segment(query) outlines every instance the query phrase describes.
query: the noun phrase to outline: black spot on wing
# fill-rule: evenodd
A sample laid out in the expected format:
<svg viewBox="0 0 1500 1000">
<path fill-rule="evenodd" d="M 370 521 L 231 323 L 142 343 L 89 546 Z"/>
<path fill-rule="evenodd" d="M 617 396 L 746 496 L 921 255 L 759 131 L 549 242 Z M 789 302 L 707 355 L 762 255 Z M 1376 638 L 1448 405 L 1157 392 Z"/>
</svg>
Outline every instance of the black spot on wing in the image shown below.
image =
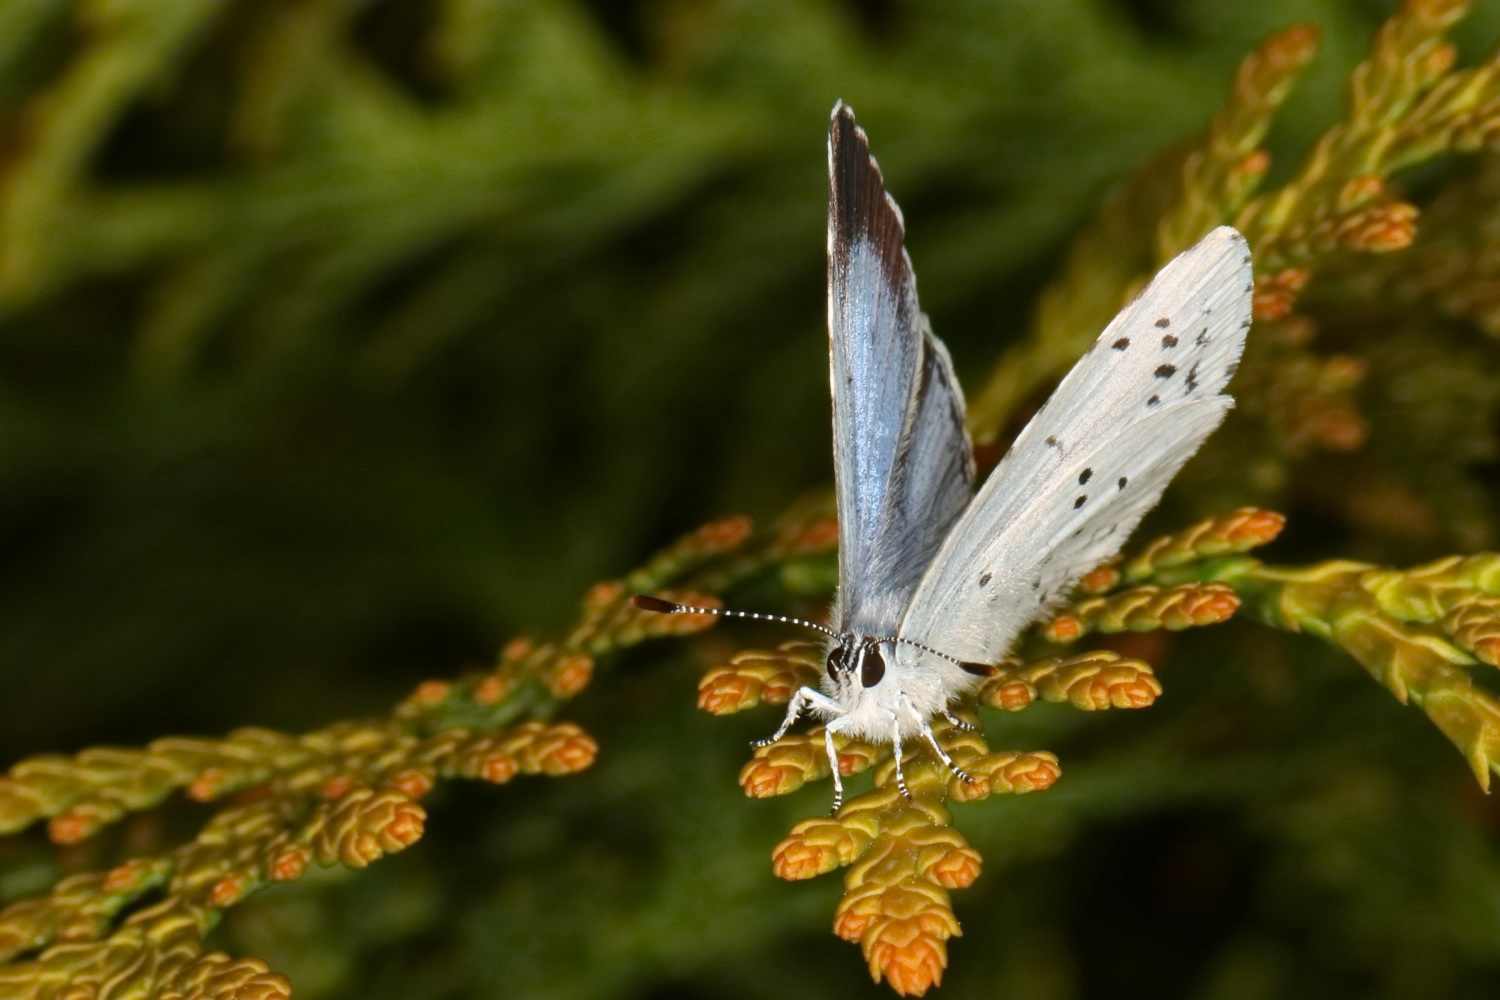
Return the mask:
<svg viewBox="0 0 1500 1000">
<path fill-rule="evenodd" d="M 1121 351 L 1127 349 L 1130 345 L 1130 338 L 1122 337 L 1118 339 L 1111 345 L 1113 349 Z"/>
<path fill-rule="evenodd" d="M 1198 346 L 1205 346 L 1209 343 L 1211 338 L 1208 337 L 1208 327 L 1205 326 L 1195 339 L 1195 344 Z"/>
<path fill-rule="evenodd" d="M 1158 328 L 1164 329 L 1170 326 L 1170 321 L 1166 316 L 1155 320 L 1155 326 Z"/>
<path fill-rule="evenodd" d="M 1062 445 L 1059 439 L 1054 436 L 1050 436 L 1045 439 L 1045 444 L 1051 447 L 1061 449 Z"/>
<path fill-rule="evenodd" d="M 1179 341 L 1175 335 L 1167 334 L 1162 337 L 1162 347 L 1166 349 L 1174 348 L 1178 345 Z"/>
<path fill-rule="evenodd" d="M 1128 478 L 1123 476 L 1117 480 L 1117 488 L 1123 490 L 1128 482 Z"/>
<path fill-rule="evenodd" d="M 985 572 L 978 578 L 978 584 L 981 588 L 986 586 L 992 578 L 992 574 L 989 572 Z"/>
<path fill-rule="evenodd" d="M 1160 397 L 1156 395 L 1152 395 L 1148 399 L 1146 404 L 1148 408 L 1154 408 L 1160 405 Z"/>
<path fill-rule="evenodd" d="M 1157 367 L 1154 372 L 1155 377 L 1160 378 L 1170 378 L 1176 373 L 1177 369 L 1175 365 L 1168 364 L 1164 364 Z"/>
<path fill-rule="evenodd" d="M 1185 380 L 1186 387 L 1188 392 L 1194 392 L 1198 387 L 1197 375 L 1201 362 L 1195 361 L 1193 365 L 1187 374 Z"/>
<path fill-rule="evenodd" d="M 1078 481 L 1080 485 L 1086 484 L 1092 476 L 1093 470 L 1089 468 L 1085 468 L 1078 476 Z"/>
<path fill-rule="evenodd" d="M 1087 495 L 1079 495 L 1075 500 L 1073 506 L 1075 510 L 1083 506 L 1087 500 Z"/>
</svg>

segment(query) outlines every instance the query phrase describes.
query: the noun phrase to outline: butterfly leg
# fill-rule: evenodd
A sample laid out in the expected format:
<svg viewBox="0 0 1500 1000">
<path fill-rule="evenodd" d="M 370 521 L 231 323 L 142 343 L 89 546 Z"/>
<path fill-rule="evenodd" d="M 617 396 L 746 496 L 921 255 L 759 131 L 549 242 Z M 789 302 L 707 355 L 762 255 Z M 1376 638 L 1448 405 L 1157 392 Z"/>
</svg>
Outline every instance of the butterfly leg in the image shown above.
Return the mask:
<svg viewBox="0 0 1500 1000">
<path fill-rule="evenodd" d="M 754 747 L 763 747 L 771 744 L 782 738 L 806 710 L 815 708 L 830 716 L 841 716 L 844 711 L 838 702 L 816 689 L 805 686 L 798 689 L 790 701 L 787 713 L 781 724 L 771 737 L 753 742 Z"/>
<path fill-rule="evenodd" d="M 947 752 L 940 744 L 930 724 L 924 720 L 921 727 L 921 733 L 933 748 L 944 765 L 955 775 L 967 783 L 973 783 L 974 778 L 956 765 Z M 973 729 L 972 725 L 964 728 Z"/>
<path fill-rule="evenodd" d="M 899 719 L 892 712 L 892 745 L 897 785 L 904 798 L 911 802 L 912 796 L 905 781 L 903 772 L 902 737 Z"/>
<path fill-rule="evenodd" d="M 968 732 L 976 730 L 977 726 L 958 717 L 948 710 L 943 710 L 942 713 L 943 718 L 960 731 Z"/>
<path fill-rule="evenodd" d="M 825 728 L 824 741 L 830 768 L 830 772 L 834 787 L 834 800 L 830 815 L 836 815 L 842 806 L 843 792 L 838 754 L 834 741 L 834 736 L 842 733 L 844 728 L 841 724 L 847 720 L 848 716 L 841 716 L 828 724 Z"/>
</svg>

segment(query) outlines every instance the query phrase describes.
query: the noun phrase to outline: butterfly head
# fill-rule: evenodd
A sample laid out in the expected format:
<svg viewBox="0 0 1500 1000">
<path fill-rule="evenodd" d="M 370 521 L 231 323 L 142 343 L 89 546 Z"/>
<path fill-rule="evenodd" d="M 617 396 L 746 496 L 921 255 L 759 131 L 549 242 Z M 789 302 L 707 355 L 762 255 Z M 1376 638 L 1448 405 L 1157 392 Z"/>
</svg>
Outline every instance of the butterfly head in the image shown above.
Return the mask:
<svg viewBox="0 0 1500 1000">
<path fill-rule="evenodd" d="M 892 640 L 846 634 L 838 637 L 827 654 L 825 666 L 827 676 L 841 690 L 852 683 L 864 688 L 872 688 L 879 684 L 886 674 L 886 657 L 881 647 Z"/>
<path fill-rule="evenodd" d="M 990 665 L 963 661 L 921 643 L 895 636 L 876 637 L 847 633 L 833 637 L 825 662 L 826 676 L 839 691 L 848 692 L 873 689 L 879 686 L 891 667 L 899 674 L 903 664 L 924 656 L 936 658 L 958 667 L 971 676 L 982 678 L 994 677 L 998 669 Z"/>
<path fill-rule="evenodd" d="M 630 602 L 639 609 L 659 613 L 690 613 L 770 621 L 799 625 L 822 632 L 830 638 L 830 644 L 825 659 L 825 670 L 829 683 L 825 688 L 832 697 L 823 707 L 847 711 L 846 706 L 873 704 L 878 700 L 861 697 L 883 691 L 882 681 L 903 676 L 910 680 L 914 675 L 910 668 L 924 657 L 935 658 L 957 667 L 972 677 L 984 678 L 996 675 L 996 668 L 987 664 L 966 662 L 919 642 L 897 636 L 874 636 L 848 632 L 840 633 L 819 624 L 786 616 L 691 606 L 648 595 L 635 595 Z M 902 692 L 902 685 L 889 686 L 896 696 Z"/>
</svg>

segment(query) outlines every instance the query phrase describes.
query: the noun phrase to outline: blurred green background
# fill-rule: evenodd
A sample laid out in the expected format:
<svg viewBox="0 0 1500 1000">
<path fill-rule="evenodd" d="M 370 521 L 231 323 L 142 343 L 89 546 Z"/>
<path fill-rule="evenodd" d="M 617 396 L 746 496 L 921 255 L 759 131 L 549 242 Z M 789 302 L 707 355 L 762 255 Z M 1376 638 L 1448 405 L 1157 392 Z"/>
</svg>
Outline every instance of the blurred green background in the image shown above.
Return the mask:
<svg viewBox="0 0 1500 1000">
<path fill-rule="evenodd" d="M 856 108 L 905 217 L 924 304 L 970 386 L 1024 333 L 1036 294 L 1109 187 L 1163 146 L 1203 127 L 1242 56 L 1265 34 L 1300 20 L 1318 24 L 1324 44 L 1270 138 L 1283 173 L 1342 112 L 1348 74 L 1393 6 L 1377 0 L 1011 0 L 621 0 L 0 0 L 0 758 L 257 725 L 292 731 L 385 711 L 417 682 L 488 663 L 506 637 L 565 626 L 582 591 L 704 520 L 741 511 L 765 520 L 830 481 L 824 325 L 825 118 L 836 97 Z M 1047 705 L 989 726 L 994 745 L 1059 751 L 1065 776 L 1046 794 L 961 808 L 957 824 L 986 857 L 985 877 L 955 900 L 966 936 L 953 942 L 945 997 L 1493 997 L 1500 988 L 1500 817 L 1441 735 L 1334 651 L 1240 623 L 1177 640 L 1161 669 L 1168 696 L 1150 712 L 1089 717 Z M 612 665 L 570 710 L 602 741 L 600 764 L 576 780 L 441 791 L 421 844 L 360 874 L 328 873 L 241 906 L 212 943 L 292 975 L 300 997 L 875 997 L 857 950 L 829 934 L 838 877 L 789 886 L 770 875 L 768 852 L 793 820 L 826 809 L 826 786 L 771 803 L 744 801 L 733 776 L 774 713 L 723 722 L 693 711 L 696 658 L 665 645 Z M 1294 535 L 1272 558 L 1422 559 L 1454 552 L 1452 536 L 1374 538 L 1290 508 Z M 2 897 L 41 892 L 59 872 L 107 863 L 118 842 L 61 856 L 25 836 L 0 849 Z M 1500 4 L 1483 3 L 1455 35 L 1470 63 L 1500 38 Z M 1447 340 L 1466 371 L 1493 371 L 1497 352 L 1471 330 Z M 1495 379 L 1479 379 L 1480 419 L 1493 417 Z M 130 824 L 126 848 L 173 831 Z"/>
</svg>

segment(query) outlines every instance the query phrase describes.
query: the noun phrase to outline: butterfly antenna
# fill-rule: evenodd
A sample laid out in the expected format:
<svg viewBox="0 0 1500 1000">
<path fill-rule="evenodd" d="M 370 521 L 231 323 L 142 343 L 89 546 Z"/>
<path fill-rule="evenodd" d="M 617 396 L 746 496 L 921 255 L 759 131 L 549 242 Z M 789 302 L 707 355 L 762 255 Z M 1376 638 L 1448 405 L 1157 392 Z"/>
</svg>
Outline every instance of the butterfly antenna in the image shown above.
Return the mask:
<svg viewBox="0 0 1500 1000">
<path fill-rule="evenodd" d="M 878 641 L 902 644 L 911 646 L 929 654 L 953 663 L 970 674 L 981 677 L 994 677 L 998 672 L 997 668 L 992 665 L 961 660 L 917 641 L 895 636 L 890 636 Z"/>
<path fill-rule="evenodd" d="M 685 605 L 648 595 L 633 595 L 630 603 L 638 609 L 660 613 L 689 613 L 768 621 L 801 626 L 821 632 L 831 637 L 840 638 L 839 633 L 819 624 L 795 617 Z"/>
</svg>

